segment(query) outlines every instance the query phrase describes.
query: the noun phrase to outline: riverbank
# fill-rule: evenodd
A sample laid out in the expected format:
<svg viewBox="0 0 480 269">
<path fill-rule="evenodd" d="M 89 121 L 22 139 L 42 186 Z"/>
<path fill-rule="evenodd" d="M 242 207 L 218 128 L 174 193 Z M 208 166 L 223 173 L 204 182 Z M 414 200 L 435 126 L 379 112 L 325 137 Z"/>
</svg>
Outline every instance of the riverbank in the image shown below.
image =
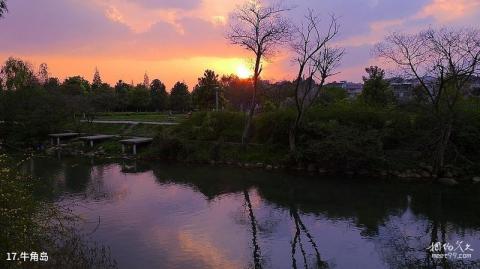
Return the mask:
<svg viewBox="0 0 480 269">
<path fill-rule="evenodd" d="M 443 177 L 439 177 L 433 173 L 433 167 L 420 163 L 418 167 L 404 170 L 383 168 L 383 169 L 340 170 L 328 168 L 317 163 L 296 163 L 286 158 L 282 159 L 276 158 L 274 152 L 265 150 L 263 145 L 251 145 L 246 148 L 239 144 L 201 143 L 204 149 L 195 151 L 191 148 L 187 149 L 191 154 L 184 156 L 187 158 L 178 158 L 178 153 L 187 150 L 179 147 L 178 143 L 174 146 L 170 140 L 170 154 L 158 155 L 159 146 L 155 144 L 151 147 L 143 149 L 140 154 L 136 156 L 122 153 L 120 144 L 116 141 L 107 142 L 97 145 L 93 148 L 85 147 L 82 142 L 73 142 L 59 146 L 46 148 L 46 154 L 53 156 L 63 156 L 82 157 L 111 160 L 132 160 L 156 162 L 161 162 L 165 161 L 189 164 L 195 164 L 208 165 L 216 167 L 236 167 L 253 170 L 278 171 L 294 172 L 303 175 L 312 175 L 320 177 L 343 177 L 353 179 L 385 179 L 406 182 L 423 182 L 428 183 L 437 182 L 444 185 L 453 186 L 460 184 L 480 183 L 480 177 L 473 174 L 462 173 L 459 169 L 447 167 L 447 171 Z M 216 152 L 216 158 L 206 158 L 207 153 Z M 167 152 L 164 147 L 161 152 Z M 190 146 L 194 144 L 190 140 Z"/>
</svg>

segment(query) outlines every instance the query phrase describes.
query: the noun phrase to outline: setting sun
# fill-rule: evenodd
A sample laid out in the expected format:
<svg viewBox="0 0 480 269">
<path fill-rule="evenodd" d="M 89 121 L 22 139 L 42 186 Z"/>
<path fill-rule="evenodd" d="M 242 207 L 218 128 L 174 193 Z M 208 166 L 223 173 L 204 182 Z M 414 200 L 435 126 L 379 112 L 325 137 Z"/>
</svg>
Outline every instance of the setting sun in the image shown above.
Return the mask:
<svg viewBox="0 0 480 269">
<path fill-rule="evenodd" d="M 242 79 L 250 78 L 252 75 L 252 71 L 243 64 L 241 64 L 237 66 L 236 71 L 237 76 Z"/>
</svg>

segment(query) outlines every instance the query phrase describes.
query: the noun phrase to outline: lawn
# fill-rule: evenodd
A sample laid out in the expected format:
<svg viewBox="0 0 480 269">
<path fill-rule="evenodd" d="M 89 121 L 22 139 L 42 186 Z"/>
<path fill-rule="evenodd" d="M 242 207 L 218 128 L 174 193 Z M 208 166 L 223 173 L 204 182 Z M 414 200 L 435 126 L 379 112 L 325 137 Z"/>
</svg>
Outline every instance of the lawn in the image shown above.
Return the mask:
<svg viewBox="0 0 480 269">
<path fill-rule="evenodd" d="M 147 121 L 152 122 L 179 122 L 186 118 L 186 114 L 177 114 L 169 115 L 168 113 L 156 112 L 113 112 L 109 113 L 100 113 L 96 115 L 95 120 L 115 120 L 136 121 L 143 122 Z"/>
</svg>

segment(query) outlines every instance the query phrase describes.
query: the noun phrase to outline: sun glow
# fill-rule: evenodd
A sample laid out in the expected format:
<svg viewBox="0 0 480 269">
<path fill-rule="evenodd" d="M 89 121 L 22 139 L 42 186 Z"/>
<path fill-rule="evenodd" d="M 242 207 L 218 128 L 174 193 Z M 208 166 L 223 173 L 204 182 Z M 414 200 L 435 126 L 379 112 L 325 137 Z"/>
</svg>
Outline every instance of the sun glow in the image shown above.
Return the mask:
<svg viewBox="0 0 480 269">
<path fill-rule="evenodd" d="M 236 73 L 239 78 L 244 79 L 249 78 L 251 77 L 253 73 L 249 68 L 244 65 L 246 64 L 239 64 L 236 69 Z"/>
</svg>

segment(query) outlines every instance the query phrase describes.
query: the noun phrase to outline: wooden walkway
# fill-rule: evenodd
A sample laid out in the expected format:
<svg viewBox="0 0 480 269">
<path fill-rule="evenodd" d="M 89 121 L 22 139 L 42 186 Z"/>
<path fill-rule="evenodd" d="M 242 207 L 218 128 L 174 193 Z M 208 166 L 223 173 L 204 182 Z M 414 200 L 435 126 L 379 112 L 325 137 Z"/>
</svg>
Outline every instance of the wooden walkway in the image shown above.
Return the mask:
<svg viewBox="0 0 480 269">
<path fill-rule="evenodd" d="M 53 134 L 49 134 L 53 146 L 55 138 L 57 145 L 61 145 L 60 144 L 61 139 L 74 138 L 79 137 L 77 138 L 85 143 L 89 143 L 90 147 L 94 148 L 94 143 L 121 137 L 120 135 L 108 135 L 100 134 L 77 137 L 83 134 L 80 133 L 57 133 Z M 144 137 L 132 137 L 118 141 L 122 144 L 122 152 L 125 153 L 127 147 L 132 147 L 134 156 L 137 154 L 137 149 L 139 146 L 148 144 L 152 142 L 154 138 Z"/>
<path fill-rule="evenodd" d="M 92 146 L 93 148 L 94 142 L 99 142 L 105 140 L 107 140 L 112 138 L 119 137 L 116 135 L 94 135 L 90 136 L 80 137 L 79 139 L 84 141 L 89 142 L 91 148 Z"/>
<path fill-rule="evenodd" d="M 180 123 L 172 122 L 166 122 L 146 121 L 140 121 L 120 120 L 95 120 L 89 121 L 85 120 L 81 120 L 81 122 L 90 123 L 110 124 L 128 124 L 135 125 L 139 124 L 154 125 L 162 125 L 166 126 L 173 125 L 177 125 Z"/>
<path fill-rule="evenodd" d="M 137 146 L 139 146 L 143 144 L 148 144 L 152 142 L 153 140 L 153 138 L 138 137 L 136 137 L 132 138 L 119 141 L 122 145 L 122 152 L 125 153 L 126 151 L 126 147 L 127 145 L 131 145 L 133 149 L 133 155 L 136 155 L 137 153 Z"/>
<path fill-rule="evenodd" d="M 56 140 L 57 147 L 60 143 L 61 139 L 66 138 L 64 139 L 72 138 L 76 137 L 80 135 L 80 133 L 59 133 L 55 134 L 49 134 L 50 139 L 51 137 L 51 142 L 52 146 L 54 144 L 54 140 Z"/>
</svg>

